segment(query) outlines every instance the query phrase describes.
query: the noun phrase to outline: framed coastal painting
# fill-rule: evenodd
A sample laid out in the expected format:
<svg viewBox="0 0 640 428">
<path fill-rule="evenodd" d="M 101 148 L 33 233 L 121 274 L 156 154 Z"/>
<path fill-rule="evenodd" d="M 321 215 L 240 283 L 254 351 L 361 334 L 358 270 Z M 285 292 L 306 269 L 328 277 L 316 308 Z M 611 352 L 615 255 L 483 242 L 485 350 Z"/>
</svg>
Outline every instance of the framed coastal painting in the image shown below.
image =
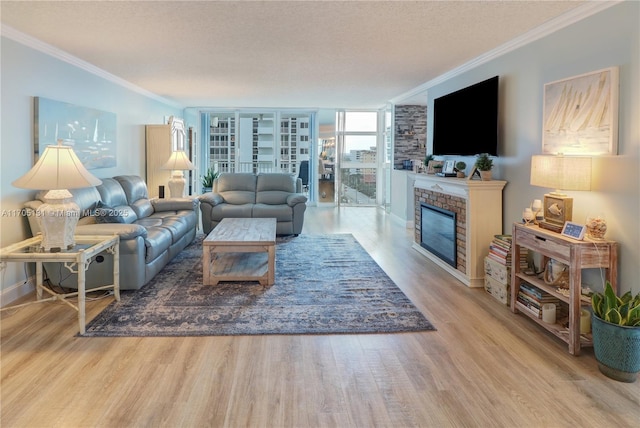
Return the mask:
<svg viewBox="0 0 640 428">
<path fill-rule="evenodd" d="M 34 163 L 47 145 L 56 144 L 59 139 L 63 145 L 72 146 L 75 153 L 87 169 L 108 168 L 116 166 L 117 155 L 116 132 L 116 114 L 99 110 L 53 100 L 41 97 L 34 97 Z"/>
<path fill-rule="evenodd" d="M 618 94 L 619 89 L 618 66 L 596 71 L 549 83 L 544 85 L 542 150 L 544 154 L 591 155 L 616 155 L 618 143 Z"/>
</svg>

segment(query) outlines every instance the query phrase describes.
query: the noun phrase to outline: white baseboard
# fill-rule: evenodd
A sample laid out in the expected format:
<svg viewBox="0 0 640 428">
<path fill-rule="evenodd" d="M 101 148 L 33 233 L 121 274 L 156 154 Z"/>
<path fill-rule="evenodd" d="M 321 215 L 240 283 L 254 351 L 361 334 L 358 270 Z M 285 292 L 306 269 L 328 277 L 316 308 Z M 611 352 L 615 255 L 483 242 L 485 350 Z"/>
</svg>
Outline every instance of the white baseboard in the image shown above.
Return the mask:
<svg viewBox="0 0 640 428">
<path fill-rule="evenodd" d="M 414 227 L 414 221 L 411 220 L 407 220 L 401 217 L 394 213 L 390 213 L 390 216 L 393 222 L 404 226 L 405 228 L 410 229 Z"/>
<path fill-rule="evenodd" d="M 1 290 L 0 295 L 0 306 L 3 307 L 10 305 L 17 300 L 21 298 L 34 292 L 35 290 L 35 281 L 33 277 L 29 277 L 27 281 L 21 281 L 17 283 L 11 285 Z"/>
<path fill-rule="evenodd" d="M 449 273 L 465 285 L 471 288 L 479 288 L 484 286 L 484 278 L 470 278 L 466 275 L 450 265 L 445 262 L 435 255 L 431 253 L 414 241 L 412 248 L 428 258 L 443 269 Z"/>
</svg>

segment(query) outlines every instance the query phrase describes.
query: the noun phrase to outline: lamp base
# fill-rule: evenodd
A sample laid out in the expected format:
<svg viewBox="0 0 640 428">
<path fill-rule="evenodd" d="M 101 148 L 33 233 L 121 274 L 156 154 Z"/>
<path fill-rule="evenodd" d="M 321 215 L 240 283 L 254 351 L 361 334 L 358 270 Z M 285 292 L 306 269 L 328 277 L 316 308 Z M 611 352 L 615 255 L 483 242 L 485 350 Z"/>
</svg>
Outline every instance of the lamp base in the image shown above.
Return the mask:
<svg viewBox="0 0 640 428">
<path fill-rule="evenodd" d="M 71 193 L 66 190 L 51 190 L 44 196 L 45 202 L 38 209 L 38 217 L 43 237 L 41 245 L 42 250 L 48 252 L 58 252 L 73 248 L 75 245 L 74 233 L 80 216 L 80 210 L 78 205 L 68 198 L 72 197 Z"/>
<path fill-rule="evenodd" d="M 184 191 L 186 183 L 184 176 L 182 171 L 174 171 L 171 178 L 168 183 L 170 198 L 182 198 L 184 195 Z"/>
<path fill-rule="evenodd" d="M 554 193 L 549 193 L 544 195 L 543 212 L 544 220 L 539 222 L 540 227 L 560 233 L 566 221 L 572 221 L 572 214 L 573 198 L 567 196 L 562 194 Z"/>
</svg>

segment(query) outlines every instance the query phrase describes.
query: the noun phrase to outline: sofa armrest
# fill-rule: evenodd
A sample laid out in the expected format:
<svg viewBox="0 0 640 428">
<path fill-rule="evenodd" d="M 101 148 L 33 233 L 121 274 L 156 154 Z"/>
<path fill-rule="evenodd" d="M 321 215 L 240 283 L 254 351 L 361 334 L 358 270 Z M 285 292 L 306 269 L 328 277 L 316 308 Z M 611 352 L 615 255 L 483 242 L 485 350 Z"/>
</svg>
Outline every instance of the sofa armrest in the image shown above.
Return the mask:
<svg viewBox="0 0 640 428">
<path fill-rule="evenodd" d="M 307 197 L 303 194 L 297 193 L 293 193 L 295 194 L 290 194 L 287 198 L 287 204 L 291 207 L 292 207 L 300 203 L 306 203 L 307 201 Z"/>
<path fill-rule="evenodd" d="M 217 193 L 209 192 L 199 196 L 200 203 L 207 203 L 212 206 L 215 206 L 220 204 L 224 202 L 224 198 L 219 194 Z"/>
<path fill-rule="evenodd" d="M 197 210 L 199 203 L 199 198 L 169 198 L 167 199 L 152 199 L 151 202 L 155 212 L 171 211 L 188 210 Z"/>
<path fill-rule="evenodd" d="M 101 224 L 95 223 L 97 224 L 90 224 L 78 226 L 76 229 L 76 235 L 101 235 L 105 236 L 114 235 L 119 235 L 121 242 L 127 240 L 133 239 L 139 236 L 143 237 L 147 237 L 147 230 L 142 226 L 135 224 L 107 223 Z"/>
</svg>

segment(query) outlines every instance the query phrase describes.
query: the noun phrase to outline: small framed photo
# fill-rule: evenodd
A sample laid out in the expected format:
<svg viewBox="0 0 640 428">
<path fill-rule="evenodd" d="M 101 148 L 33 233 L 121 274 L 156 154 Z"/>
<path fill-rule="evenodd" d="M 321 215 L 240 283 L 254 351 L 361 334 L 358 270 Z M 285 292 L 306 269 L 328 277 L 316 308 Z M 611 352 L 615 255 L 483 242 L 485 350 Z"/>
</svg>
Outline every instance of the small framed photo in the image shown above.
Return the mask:
<svg viewBox="0 0 640 428">
<path fill-rule="evenodd" d="M 583 240 L 586 229 L 586 226 L 571 222 L 572 221 L 566 221 L 562 230 L 561 234 L 568 237 L 578 240 Z"/>
<path fill-rule="evenodd" d="M 455 161 L 453 160 L 445 160 L 444 163 L 442 172 L 446 174 L 449 173 L 449 174 L 454 173 L 455 163 Z"/>
</svg>

